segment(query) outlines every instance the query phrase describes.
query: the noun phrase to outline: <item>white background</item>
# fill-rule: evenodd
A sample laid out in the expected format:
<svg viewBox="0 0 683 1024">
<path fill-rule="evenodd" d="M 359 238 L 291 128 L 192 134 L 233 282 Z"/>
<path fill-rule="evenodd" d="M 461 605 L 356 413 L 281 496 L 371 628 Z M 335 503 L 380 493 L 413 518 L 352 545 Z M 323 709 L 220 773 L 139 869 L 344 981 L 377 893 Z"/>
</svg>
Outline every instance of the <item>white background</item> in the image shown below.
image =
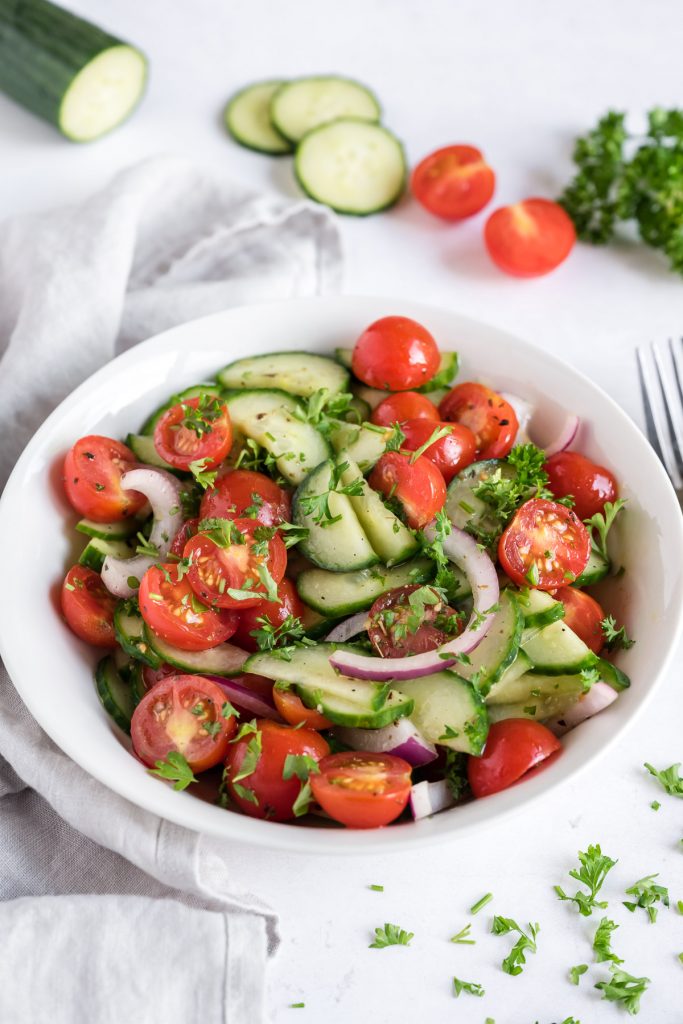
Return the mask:
<svg viewBox="0 0 683 1024">
<path fill-rule="evenodd" d="M 71 146 L 45 125 L 0 97 L 0 215 L 78 199 L 102 185 L 116 169 L 160 151 L 195 156 L 231 178 L 296 195 L 289 159 L 273 160 L 239 149 L 223 134 L 220 108 L 230 93 L 252 79 L 334 71 L 361 78 L 376 89 L 384 106 L 386 122 L 404 139 L 411 164 L 435 147 L 458 141 L 479 145 L 499 175 L 495 203 L 536 195 L 555 196 L 571 172 L 571 141 L 610 106 L 640 114 L 650 106 L 683 104 L 680 44 L 683 37 L 683 9 L 676 0 L 551 3 L 546 0 L 336 0 L 193 0 L 192 4 L 169 0 L 73 0 L 73 8 L 142 47 L 152 59 L 150 89 L 142 108 L 125 128 L 93 146 Z M 584 919 L 554 898 L 552 883 L 566 884 L 578 850 L 595 841 L 619 861 L 604 889 L 619 928 L 613 943 L 632 973 L 653 979 L 638 1019 L 650 1024 L 679 1024 L 683 1019 L 683 968 L 675 956 L 683 950 L 683 916 L 662 910 L 655 926 L 621 907 L 623 889 L 642 875 L 659 870 L 674 899 L 683 897 L 681 804 L 659 791 L 641 770 L 644 759 L 663 767 L 682 758 L 680 674 L 674 667 L 652 706 L 610 757 L 587 776 L 507 824 L 455 845 L 383 859 L 311 859 L 249 850 L 241 882 L 280 909 L 283 944 L 270 972 L 273 1019 L 325 1022 L 457 1021 L 482 1024 L 488 1015 L 499 1024 L 551 1024 L 572 1014 L 586 1023 L 618 1021 L 623 1014 L 591 987 L 607 973 L 596 967 L 575 989 L 567 981 L 567 967 L 588 961 L 596 919 Z M 399 208 L 373 219 L 343 221 L 346 256 L 346 291 L 401 295 L 450 307 L 509 329 L 559 354 L 603 385 L 639 421 L 641 416 L 633 353 L 635 344 L 683 333 L 683 281 L 632 240 L 603 250 L 579 246 L 567 264 L 549 277 L 525 283 L 504 276 L 489 263 L 480 238 L 485 214 L 456 227 L 436 222 L 408 199 Z M 511 941 L 489 935 L 491 911 L 540 923 L 539 950 L 521 977 L 510 978 L 499 969 Z M 372 929 L 389 920 L 416 932 L 411 947 L 368 950 Z M 453 946 L 446 941 L 468 921 L 467 908 L 488 889 L 496 901 L 472 921 L 477 946 Z M 486 997 L 451 996 L 452 975 L 484 985 Z M 384 884 L 384 894 L 369 891 L 370 883 Z M 656 814 L 648 805 L 657 797 L 663 805 Z M 202 984 L 200 969 L 187 983 Z"/>
</svg>

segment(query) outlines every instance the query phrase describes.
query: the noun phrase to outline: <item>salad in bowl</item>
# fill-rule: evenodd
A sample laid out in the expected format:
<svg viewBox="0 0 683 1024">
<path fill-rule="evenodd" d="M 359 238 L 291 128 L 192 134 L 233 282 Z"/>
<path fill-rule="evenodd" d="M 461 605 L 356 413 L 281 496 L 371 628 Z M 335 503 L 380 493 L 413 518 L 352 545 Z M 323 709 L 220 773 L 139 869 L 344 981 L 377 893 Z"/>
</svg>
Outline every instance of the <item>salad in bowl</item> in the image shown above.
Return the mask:
<svg viewBox="0 0 683 1024">
<path fill-rule="evenodd" d="M 563 735 L 614 702 L 630 680 L 610 659 L 610 652 L 633 642 L 589 590 L 613 571 L 607 551 L 607 533 L 623 505 L 614 474 L 573 449 L 579 420 L 570 416 L 554 442 L 540 449 L 527 434 L 531 409 L 521 396 L 497 392 L 479 380 L 459 380 L 457 352 L 441 350 L 428 328 L 406 316 L 386 316 L 370 324 L 348 347 L 325 353 L 281 351 L 237 359 L 206 380 L 173 394 L 125 441 L 93 434 L 76 439 L 64 462 L 63 485 L 85 547 L 61 587 L 61 608 L 68 628 L 102 653 L 94 678 L 101 703 L 151 774 L 178 789 L 197 790 L 230 811 L 269 820 L 375 829 L 411 815 L 416 819 L 510 788 L 562 755 Z"/>
</svg>

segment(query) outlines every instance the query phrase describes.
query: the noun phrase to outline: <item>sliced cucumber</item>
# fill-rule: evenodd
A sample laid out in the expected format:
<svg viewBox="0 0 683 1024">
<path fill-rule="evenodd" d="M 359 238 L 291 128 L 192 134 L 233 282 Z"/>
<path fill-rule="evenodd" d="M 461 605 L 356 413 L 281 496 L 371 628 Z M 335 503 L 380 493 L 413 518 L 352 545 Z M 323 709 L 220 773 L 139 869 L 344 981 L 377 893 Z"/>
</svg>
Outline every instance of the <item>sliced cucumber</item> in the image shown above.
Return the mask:
<svg viewBox="0 0 683 1024">
<path fill-rule="evenodd" d="M 577 635 L 563 621 L 557 621 L 540 630 L 532 629 L 523 634 L 521 646 L 533 665 L 532 672 L 541 674 L 554 675 L 574 674 L 595 666 L 598 658 Z"/>
<path fill-rule="evenodd" d="M 130 518 L 112 523 L 99 523 L 83 518 L 76 525 L 74 529 L 90 537 L 108 541 L 114 541 L 125 540 L 142 528 L 142 520 L 135 518 Z"/>
<path fill-rule="evenodd" d="M 79 558 L 79 563 L 97 572 L 101 572 L 105 557 L 109 555 L 116 558 L 126 559 L 132 557 L 135 553 L 134 549 L 124 541 L 109 541 L 98 538 L 92 538 L 85 547 Z"/>
<path fill-rule="evenodd" d="M 547 698 L 570 696 L 577 698 L 585 691 L 585 685 L 580 674 L 544 675 L 527 672 L 514 678 L 502 679 L 487 697 L 487 705 L 494 705 L 522 703 L 528 705 L 532 705 Z"/>
<path fill-rule="evenodd" d="M 228 365 L 216 375 L 224 389 L 278 389 L 293 395 L 307 397 L 322 388 L 327 388 L 331 395 L 343 392 L 349 387 L 349 374 L 333 359 L 303 351 L 289 351 L 240 359 Z"/>
<path fill-rule="evenodd" d="M 381 211 L 395 204 L 403 193 L 406 179 L 406 163 L 402 145 L 398 139 L 384 127 L 356 119 L 347 118 L 334 121 L 312 130 L 299 142 L 295 157 L 295 173 L 300 185 L 309 197 L 341 213 L 363 216 Z"/>
<path fill-rule="evenodd" d="M 510 684 L 515 681 L 521 676 L 530 671 L 532 665 L 530 660 L 520 648 L 515 658 L 502 674 L 497 682 L 490 687 L 485 699 L 487 703 L 491 702 L 498 690 Z"/>
<path fill-rule="evenodd" d="M 330 433 L 330 440 L 334 450 L 359 466 L 360 470 L 364 473 L 371 469 L 386 450 L 386 443 L 392 432 L 390 428 L 379 427 L 369 423 L 363 423 L 359 425 L 338 421 Z"/>
<path fill-rule="evenodd" d="M 556 600 L 547 593 L 534 589 L 517 593 L 517 599 L 522 609 L 525 629 L 542 628 L 564 617 L 565 611 L 563 603 Z"/>
<path fill-rule="evenodd" d="M 370 417 L 372 411 L 368 403 L 359 397 L 355 397 L 349 400 L 349 410 L 344 418 L 347 423 L 358 424 L 364 424 Z"/>
<path fill-rule="evenodd" d="M 518 703 L 498 704 L 492 704 L 487 707 L 491 723 L 511 718 L 526 718 L 538 721 L 542 721 L 562 715 L 580 698 L 580 693 L 573 693 L 559 694 L 532 699 Z"/>
<path fill-rule="evenodd" d="M 392 392 L 371 388 L 365 385 L 353 382 L 351 386 L 352 393 L 368 404 L 371 409 L 375 409 L 381 402 L 392 394 Z M 449 390 L 444 388 L 439 388 L 433 391 L 428 391 L 429 383 L 416 390 L 425 392 L 434 405 L 438 406 Z"/>
<path fill-rule="evenodd" d="M 453 524 L 459 529 L 476 528 L 476 536 L 486 541 L 495 541 L 500 533 L 501 527 L 500 520 L 493 513 L 489 505 L 473 493 L 476 488 L 497 472 L 504 479 L 513 479 L 516 475 L 514 468 L 500 460 L 492 459 L 473 463 L 460 472 L 449 484 L 445 509 Z"/>
<path fill-rule="evenodd" d="M 298 486 L 312 470 L 329 457 L 330 449 L 326 440 L 310 423 L 298 418 L 296 414 L 301 412 L 300 402 L 284 391 L 264 389 L 229 392 L 225 398 L 233 425 L 241 434 L 253 439 L 275 457 L 278 469 L 288 482 Z"/>
<path fill-rule="evenodd" d="M 414 700 L 414 706 L 410 716 L 414 724 L 429 742 L 441 744 L 453 750 L 479 756 L 483 751 L 488 731 L 488 715 L 483 699 L 477 689 L 469 682 L 453 672 L 445 671 L 423 677 L 400 681 L 401 692 Z"/>
<path fill-rule="evenodd" d="M 156 424 L 163 414 L 171 408 L 184 400 L 201 397 L 204 395 L 220 396 L 221 391 L 220 387 L 212 382 L 202 382 L 196 385 L 193 385 L 169 397 L 166 402 L 152 413 L 145 422 L 139 432 L 144 435 L 149 435 L 153 434 Z"/>
<path fill-rule="evenodd" d="M 312 608 L 304 606 L 303 612 L 300 617 L 306 636 L 310 639 L 317 640 L 324 639 L 334 626 L 342 620 L 341 616 L 331 618 L 321 614 Z M 324 570 L 315 570 L 317 571 L 324 572 Z"/>
<path fill-rule="evenodd" d="M 98 662 L 95 672 L 95 679 L 97 692 L 102 705 L 117 725 L 126 732 L 130 732 L 131 719 L 134 708 L 134 701 L 129 683 L 124 680 L 119 672 L 111 655 L 108 655 Z"/>
<path fill-rule="evenodd" d="M 599 658 L 596 666 L 602 680 L 618 692 L 631 686 L 630 679 L 627 674 L 607 660 L 603 658 Z"/>
<path fill-rule="evenodd" d="M 269 80 L 255 83 L 245 87 L 231 97 L 226 106 L 224 114 L 225 125 L 231 136 L 242 146 L 268 155 L 280 155 L 290 153 L 293 148 L 290 142 L 275 129 L 270 118 L 270 106 L 273 96 L 284 83 L 282 80 Z"/>
<path fill-rule="evenodd" d="M 419 558 L 391 568 L 379 565 L 375 567 L 351 572 L 332 572 L 317 568 L 304 571 L 297 577 L 296 584 L 299 595 L 307 605 L 323 615 L 331 617 L 342 617 L 370 608 L 376 599 L 389 590 L 415 583 L 424 583 L 433 580 L 435 569 L 434 561 L 427 558 Z"/>
<path fill-rule="evenodd" d="M 137 458 L 139 462 L 152 466 L 164 469 L 169 472 L 175 473 L 178 472 L 157 453 L 152 436 L 145 434 L 136 435 L 134 434 L 128 434 L 125 442 Z"/>
<path fill-rule="evenodd" d="M 576 587 L 583 587 L 595 584 L 602 580 L 609 574 L 611 567 L 609 561 L 604 558 L 599 552 L 592 550 L 590 554 L 588 562 L 584 570 L 572 585 Z"/>
<path fill-rule="evenodd" d="M 350 496 L 351 505 L 372 547 L 382 563 L 390 567 L 405 561 L 419 551 L 421 545 L 413 533 L 389 510 L 377 492 L 371 489 L 365 481 L 359 468 L 344 455 L 344 461 L 348 463 L 348 468 L 342 472 L 341 480 L 344 486 L 356 484 L 362 489 L 362 493 Z"/>
<path fill-rule="evenodd" d="M 142 664 L 138 661 L 131 662 L 129 673 L 129 681 L 131 692 L 131 697 L 135 707 L 138 705 L 147 692 L 147 688 L 144 681 L 143 670 Z"/>
<path fill-rule="evenodd" d="M 316 76 L 297 79 L 282 85 L 273 97 L 270 107 L 270 118 L 276 130 L 287 139 L 294 143 L 299 142 L 306 133 L 319 126 L 340 118 L 352 117 L 371 122 L 379 122 L 381 109 L 377 99 L 368 88 L 353 80 L 335 76 Z"/>
<path fill-rule="evenodd" d="M 121 601 L 117 604 L 114 614 L 114 626 L 116 638 L 124 651 L 132 657 L 154 668 L 160 667 L 161 659 L 150 644 L 146 635 L 144 622 L 141 616 L 132 612 L 128 602 Z"/>
<path fill-rule="evenodd" d="M 295 524 L 308 528 L 308 535 L 298 543 L 299 549 L 312 562 L 321 568 L 341 572 L 365 568 L 377 563 L 379 559 L 361 525 L 348 496 L 330 490 L 333 480 L 334 463 L 328 460 L 316 468 L 299 487 L 294 495 L 292 503 L 292 519 Z M 324 519 L 319 524 L 315 520 L 315 515 L 308 510 L 307 500 L 327 493 L 332 520 Z"/>
<path fill-rule="evenodd" d="M 427 393 L 448 388 L 457 374 L 459 365 L 459 357 L 457 352 L 442 352 L 440 356 L 440 363 L 436 374 L 427 382 L 416 389 L 421 392 Z M 335 348 L 335 358 L 340 364 L 350 370 L 352 369 L 353 348 Z M 387 397 L 391 393 L 374 389 L 367 389 L 377 395 L 382 395 L 375 404 Z"/>
<path fill-rule="evenodd" d="M 194 652 L 177 649 L 153 633 L 149 628 L 145 626 L 145 638 L 160 659 L 164 662 L 189 673 L 217 675 L 229 677 L 240 674 L 243 670 L 246 654 L 239 648 L 228 643 L 224 643 L 203 652 Z"/>
<path fill-rule="evenodd" d="M 515 660 L 519 648 L 523 626 L 523 615 L 516 598 L 509 589 L 501 591 L 499 602 L 500 608 L 496 613 L 492 624 L 483 639 L 469 655 L 469 662 L 458 665 L 457 671 L 464 679 L 473 681 L 480 692 L 485 695 Z"/>
</svg>

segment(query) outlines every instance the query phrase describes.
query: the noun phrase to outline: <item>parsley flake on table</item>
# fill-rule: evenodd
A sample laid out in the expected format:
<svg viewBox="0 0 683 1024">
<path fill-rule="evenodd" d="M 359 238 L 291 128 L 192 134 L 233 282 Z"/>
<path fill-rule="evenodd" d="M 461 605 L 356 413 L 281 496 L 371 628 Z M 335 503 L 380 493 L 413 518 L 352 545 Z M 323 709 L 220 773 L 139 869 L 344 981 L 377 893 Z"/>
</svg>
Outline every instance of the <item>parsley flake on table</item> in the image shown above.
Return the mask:
<svg viewBox="0 0 683 1024">
<path fill-rule="evenodd" d="M 470 909 L 470 914 L 475 915 L 489 903 L 493 900 L 493 894 L 490 892 L 488 892 L 479 899 Z"/>
<path fill-rule="evenodd" d="M 655 769 L 651 764 L 645 762 L 644 766 L 651 775 L 657 779 L 668 794 L 677 797 L 683 797 L 683 779 L 680 775 L 680 762 L 672 765 L 668 769 L 659 770 Z"/>
<path fill-rule="evenodd" d="M 572 984 L 578 986 L 579 984 L 580 977 L 588 971 L 588 964 L 578 964 L 580 965 L 572 966 L 569 970 L 569 976 Z"/>
<path fill-rule="evenodd" d="M 612 933 L 619 927 L 616 923 L 603 916 L 599 924 L 594 937 L 592 946 L 595 956 L 595 961 L 599 963 L 609 961 L 619 965 L 624 962 L 611 950 L 611 941 Z"/>
<path fill-rule="evenodd" d="M 654 905 L 660 901 L 664 907 L 669 907 L 669 894 L 667 888 L 654 883 L 654 879 L 658 877 L 658 872 L 640 879 L 624 892 L 628 895 L 637 896 L 636 902 L 623 902 L 624 906 L 632 913 L 639 907 L 646 910 L 649 917 L 650 923 L 655 923 L 659 909 Z"/>
<path fill-rule="evenodd" d="M 538 924 L 527 923 L 528 934 L 512 919 L 496 915 L 493 920 L 491 932 L 497 935 L 503 935 L 514 931 L 518 933 L 519 937 L 508 955 L 503 961 L 501 966 L 504 972 L 514 976 L 521 974 L 526 963 L 526 953 L 536 953 L 537 949 L 536 937 L 541 928 Z"/>
<path fill-rule="evenodd" d="M 170 751 L 165 760 L 156 760 L 154 769 L 148 769 L 149 774 L 155 775 L 162 779 L 174 782 L 173 789 L 179 791 L 186 789 L 192 783 L 198 781 L 184 756 L 178 751 Z"/>
<path fill-rule="evenodd" d="M 401 945 L 408 946 L 414 936 L 414 933 L 406 931 L 399 926 L 389 923 L 385 923 L 384 927 L 377 927 L 375 930 L 375 941 L 369 945 L 369 948 L 379 949 L 394 945 Z"/>
<path fill-rule="evenodd" d="M 371 884 L 367 887 L 372 891 L 380 892 L 384 892 L 384 887 L 383 885 L 375 884 Z"/>
<path fill-rule="evenodd" d="M 471 930 L 471 925 L 469 922 L 461 931 L 451 937 L 449 941 L 455 944 L 476 944 L 476 940 L 472 939 L 468 937 Z"/>
<path fill-rule="evenodd" d="M 457 998 L 463 992 L 479 997 L 484 997 L 485 991 L 480 983 L 469 982 L 461 980 L 453 976 L 454 996 Z"/>
<path fill-rule="evenodd" d="M 632 1015 L 638 1014 L 640 1007 L 640 1000 L 650 983 L 650 979 L 646 977 L 637 978 L 622 969 L 615 964 L 610 964 L 611 980 L 597 983 L 594 988 L 602 991 L 603 999 L 618 1003 Z"/>
<path fill-rule="evenodd" d="M 569 871 L 569 875 L 587 888 L 587 894 L 578 890 L 574 896 L 567 895 L 559 885 L 553 887 L 559 899 L 576 903 L 577 909 L 582 916 L 590 916 L 595 908 L 605 909 L 607 902 L 600 902 L 595 899 L 604 882 L 606 876 L 616 862 L 602 852 L 599 844 L 589 846 L 587 851 L 578 853 L 580 868 Z"/>
</svg>

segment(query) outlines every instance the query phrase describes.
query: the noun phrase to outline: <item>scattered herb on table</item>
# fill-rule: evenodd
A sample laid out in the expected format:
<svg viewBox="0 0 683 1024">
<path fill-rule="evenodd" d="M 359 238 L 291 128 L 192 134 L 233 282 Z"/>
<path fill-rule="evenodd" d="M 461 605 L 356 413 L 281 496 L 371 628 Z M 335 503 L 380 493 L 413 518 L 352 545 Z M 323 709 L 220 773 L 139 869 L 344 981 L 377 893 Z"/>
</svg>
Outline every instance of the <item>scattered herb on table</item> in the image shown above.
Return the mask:
<svg viewBox="0 0 683 1024">
<path fill-rule="evenodd" d="M 476 940 L 469 937 L 471 929 L 471 924 L 468 923 L 461 931 L 451 937 L 449 941 L 455 944 L 476 944 Z"/>
<path fill-rule="evenodd" d="M 514 920 L 500 916 L 495 916 L 492 925 L 492 933 L 498 935 L 506 934 L 514 931 L 518 933 L 519 937 L 512 948 L 509 954 L 502 962 L 502 968 L 504 972 L 514 976 L 521 974 L 526 961 L 526 953 L 536 953 L 537 949 L 536 938 L 541 926 L 537 924 L 528 923 L 528 933 L 523 930 Z"/>
<path fill-rule="evenodd" d="M 677 797 L 683 797 L 683 778 L 679 775 L 680 763 L 675 763 L 666 769 L 660 770 L 655 769 L 651 764 L 645 762 L 644 766 L 650 774 L 657 779 L 668 794 Z"/>
<path fill-rule="evenodd" d="M 375 941 L 370 944 L 369 948 L 375 948 L 379 949 L 394 945 L 401 945 L 408 946 L 415 933 L 405 931 L 404 929 L 397 925 L 386 923 L 383 928 L 379 927 L 375 928 Z"/>
<path fill-rule="evenodd" d="M 471 982 L 463 981 L 453 976 L 454 996 L 457 998 L 463 992 L 479 997 L 484 997 L 485 991 L 481 985 L 482 984 Z"/>
<path fill-rule="evenodd" d="M 601 920 L 596 931 L 593 942 L 593 949 L 597 963 L 610 961 L 616 964 L 620 964 L 624 962 L 611 950 L 611 939 L 612 933 L 620 926 L 604 916 Z"/>
<path fill-rule="evenodd" d="M 571 983 L 578 986 L 579 984 L 580 977 L 588 971 L 588 964 L 580 964 L 569 968 L 569 975 Z"/>
<path fill-rule="evenodd" d="M 658 876 L 658 872 L 649 876 L 645 876 L 636 882 L 629 888 L 625 890 L 626 894 L 636 896 L 636 902 L 623 902 L 623 904 L 630 912 L 634 912 L 639 907 L 646 910 L 652 924 L 657 920 L 658 908 L 654 905 L 660 901 L 664 907 L 669 907 L 669 896 L 668 889 L 655 883 L 654 879 Z"/>
<path fill-rule="evenodd" d="M 594 987 L 603 992 L 603 999 L 619 1003 L 629 1014 L 634 1015 L 638 1013 L 640 1008 L 640 1000 L 650 983 L 650 979 L 646 977 L 637 978 L 622 969 L 615 964 L 610 964 L 610 969 L 612 976 L 610 980 L 597 983 Z"/>
<path fill-rule="evenodd" d="M 476 914 L 493 900 L 493 895 L 490 891 L 480 898 L 470 909 L 470 914 L 475 915 Z"/>
<path fill-rule="evenodd" d="M 596 897 L 600 890 L 608 873 L 617 862 L 601 852 L 600 844 L 589 845 L 587 851 L 578 853 L 580 868 L 571 870 L 568 874 L 587 888 L 587 894 L 578 890 L 574 896 L 567 895 L 559 885 L 553 887 L 559 899 L 576 903 L 577 909 L 582 916 L 590 916 L 595 908 L 605 909 L 607 902 L 596 901 Z"/>
<path fill-rule="evenodd" d="M 384 886 L 382 885 L 376 884 L 372 884 L 368 886 L 370 890 L 378 892 L 384 892 Z"/>
</svg>

